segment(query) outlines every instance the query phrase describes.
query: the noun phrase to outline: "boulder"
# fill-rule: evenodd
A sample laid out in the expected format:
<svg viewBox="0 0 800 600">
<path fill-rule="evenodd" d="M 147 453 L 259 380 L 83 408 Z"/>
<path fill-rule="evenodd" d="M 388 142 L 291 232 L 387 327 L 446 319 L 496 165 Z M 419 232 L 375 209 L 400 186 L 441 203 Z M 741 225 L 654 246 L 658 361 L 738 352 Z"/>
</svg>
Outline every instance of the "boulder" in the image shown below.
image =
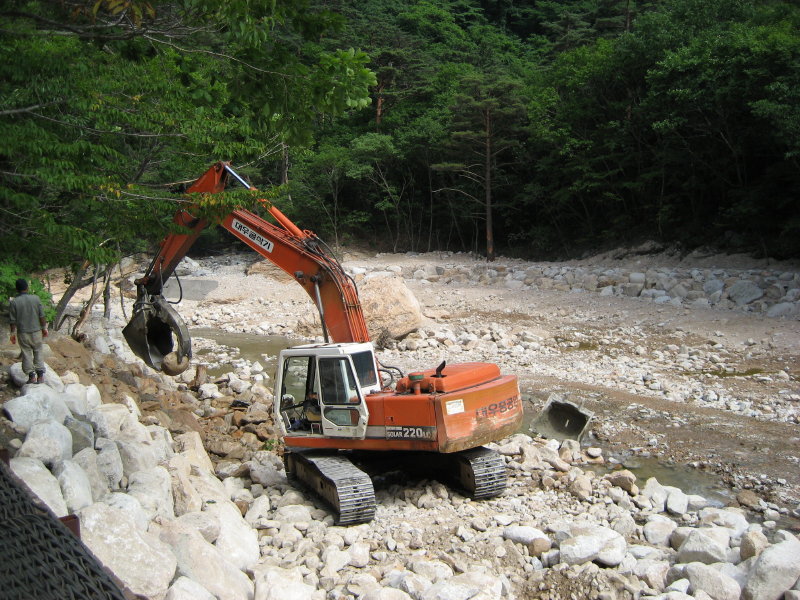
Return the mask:
<svg viewBox="0 0 800 600">
<path fill-rule="evenodd" d="M 605 476 L 606 479 L 613 485 L 617 486 L 630 493 L 632 492 L 636 481 L 636 477 L 633 473 L 626 469 L 625 470 L 615 471 Z"/>
<path fill-rule="evenodd" d="M 177 578 L 168 590 L 164 600 L 216 600 L 216 597 L 209 592 L 200 584 L 186 577 L 182 576 Z"/>
<path fill-rule="evenodd" d="M 500 578 L 485 573 L 475 572 L 466 572 L 443 581 L 436 583 L 427 590 L 422 597 L 422 600 L 435 600 L 484 598 L 488 600 L 500 600 L 503 592 L 503 584 Z"/>
<path fill-rule="evenodd" d="M 174 508 L 172 490 L 172 480 L 165 467 L 157 466 L 150 469 L 135 472 L 130 475 L 128 485 L 128 494 L 136 498 L 151 520 L 157 516 L 174 519 Z"/>
<path fill-rule="evenodd" d="M 95 431 L 96 436 L 111 439 L 116 439 L 119 435 L 124 421 L 130 416 L 130 412 L 124 405 L 112 403 L 107 403 L 87 412 L 86 418 L 92 425 Z"/>
<path fill-rule="evenodd" d="M 94 432 L 92 426 L 88 423 L 76 419 L 68 415 L 64 422 L 65 427 L 70 431 L 72 442 L 72 455 L 76 454 L 86 448 L 94 448 Z"/>
<path fill-rule="evenodd" d="M 189 512 L 177 517 L 176 522 L 199 532 L 205 540 L 212 544 L 215 542 L 220 532 L 220 524 L 216 516 L 208 512 L 196 512 Z"/>
<path fill-rule="evenodd" d="M 219 524 L 219 533 L 214 543 L 217 548 L 223 553 L 232 564 L 244 572 L 253 566 L 260 559 L 260 549 L 256 531 L 246 522 L 237 506 L 231 502 L 208 504 L 204 510 L 216 518 Z"/>
<path fill-rule="evenodd" d="M 441 581 L 449 579 L 453 576 L 453 569 L 447 563 L 436 560 L 416 560 L 411 563 L 410 567 L 412 571 L 426 578 L 435 583 Z"/>
<path fill-rule="evenodd" d="M 53 472 L 57 479 L 59 484 L 69 513 L 76 513 L 81 509 L 92 504 L 93 500 L 92 486 L 88 475 L 84 469 L 76 462 L 72 460 L 64 460 L 56 465 Z"/>
<path fill-rule="evenodd" d="M 199 532 L 178 523 L 168 523 L 159 534 L 161 540 L 170 546 L 177 560 L 177 573 L 198 583 L 219 600 L 253 600 L 254 587 L 250 579 L 228 560 L 220 550 L 205 540 Z"/>
<path fill-rule="evenodd" d="M 176 452 L 183 454 L 188 459 L 189 463 L 205 470 L 210 473 L 214 473 L 214 467 L 204 448 L 202 440 L 198 432 L 192 431 L 178 435 L 174 439 Z"/>
<path fill-rule="evenodd" d="M 106 438 L 97 438 L 95 442 L 95 447 L 97 451 L 96 458 L 96 464 L 101 473 L 105 475 L 109 488 L 113 490 L 118 488 L 123 475 L 123 467 L 122 460 L 117 445 L 112 441 Z"/>
<path fill-rule="evenodd" d="M 742 306 L 754 301 L 762 297 L 764 293 L 762 289 L 754 282 L 747 280 L 739 280 L 729 287 L 728 292 L 728 298 L 738 306 Z"/>
<path fill-rule="evenodd" d="M 722 545 L 707 529 L 693 529 L 680 546 L 678 550 L 677 558 L 679 562 L 687 563 L 692 562 L 699 562 L 707 564 L 719 562 L 725 562 L 727 559 L 727 546 Z"/>
<path fill-rule="evenodd" d="M 71 414 L 61 395 L 48 387 L 40 386 L 27 386 L 25 394 L 6 401 L 3 405 L 3 409 L 10 419 L 24 431 L 28 431 L 36 421 L 51 420 L 61 423 Z"/>
<path fill-rule="evenodd" d="M 154 449 L 150 443 L 144 443 L 140 441 L 127 440 L 123 439 L 116 439 L 115 441 L 122 464 L 123 471 L 123 475 L 129 477 L 134 473 L 140 471 L 145 471 L 156 467 L 158 463 Z"/>
<path fill-rule="evenodd" d="M 24 442 L 18 452 L 17 456 L 37 459 L 50 466 L 72 457 L 72 437 L 70 431 L 59 422 L 51 420 L 35 422 L 29 429 Z"/>
<path fill-rule="evenodd" d="M 296 569 L 286 569 L 275 566 L 268 565 L 257 570 L 255 574 L 255 593 L 254 600 L 310 600 L 315 588 L 303 582 L 302 574 Z"/>
<path fill-rule="evenodd" d="M 81 539 L 99 560 L 134 593 L 150 598 L 161 598 L 165 596 L 175 573 L 177 562 L 175 556 L 168 546 L 154 536 L 139 530 L 131 517 L 126 511 L 99 502 L 83 509 L 79 514 L 81 522 Z"/>
<path fill-rule="evenodd" d="M 147 532 L 150 522 L 150 517 L 143 509 L 139 500 L 135 497 L 125 493 L 119 492 L 108 493 L 99 500 L 110 507 L 117 508 L 126 512 L 131 518 L 139 531 Z"/>
<path fill-rule="evenodd" d="M 81 467 L 86 474 L 89 480 L 92 492 L 93 499 L 101 499 L 105 496 L 109 489 L 108 477 L 99 469 L 97 459 L 97 454 L 93 448 L 85 448 L 73 456 L 72 460 Z"/>
<path fill-rule="evenodd" d="M 89 409 L 87 399 L 87 387 L 79 383 L 70 383 L 65 385 L 64 392 L 62 398 L 73 415 L 82 417 L 86 415 Z"/>
<path fill-rule="evenodd" d="M 175 515 L 178 516 L 193 512 L 200 511 L 202 507 L 202 498 L 192 483 L 190 476 L 192 468 L 188 458 L 183 454 L 176 454 L 169 459 L 165 466 L 171 478 Z"/>
<path fill-rule="evenodd" d="M 764 549 L 756 558 L 751 570 L 750 575 L 742 593 L 742 600 L 778 600 L 793 587 L 800 577 L 800 541 L 793 537 Z"/>
<path fill-rule="evenodd" d="M 10 460 L 10 467 L 13 473 L 24 482 L 33 494 L 37 497 L 58 517 L 63 517 L 69 513 L 58 481 L 39 459 L 24 457 L 18 457 Z"/>
<path fill-rule="evenodd" d="M 763 550 L 769 546 L 769 542 L 766 536 L 760 531 L 749 531 L 744 534 L 741 539 L 740 552 L 740 556 L 742 560 L 746 560 L 750 558 L 758 556 Z"/>
<path fill-rule="evenodd" d="M 379 339 L 383 336 L 388 336 L 395 339 L 400 338 L 418 329 L 423 323 L 423 317 L 420 303 L 405 284 L 402 278 L 390 273 L 382 272 L 369 275 L 363 279 L 359 286 L 359 294 L 364 315 L 369 327 L 369 332 L 372 339 Z"/>
<path fill-rule="evenodd" d="M 695 562 L 686 565 L 684 572 L 691 585 L 692 592 L 696 595 L 700 590 L 706 593 L 714 600 L 739 600 L 741 589 L 738 583 L 732 578 L 722 573 L 718 569 L 701 563 Z"/>
</svg>

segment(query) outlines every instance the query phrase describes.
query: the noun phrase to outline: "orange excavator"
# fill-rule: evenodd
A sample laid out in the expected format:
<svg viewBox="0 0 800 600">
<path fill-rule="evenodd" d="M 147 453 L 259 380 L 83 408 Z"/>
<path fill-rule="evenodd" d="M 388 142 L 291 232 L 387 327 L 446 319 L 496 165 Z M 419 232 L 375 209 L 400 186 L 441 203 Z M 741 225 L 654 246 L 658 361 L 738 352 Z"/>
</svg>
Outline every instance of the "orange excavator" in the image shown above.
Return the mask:
<svg viewBox="0 0 800 600">
<path fill-rule="evenodd" d="M 260 200 L 275 224 L 245 209 L 235 209 L 220 222 L 223 228 L 294 278 L 306 291 L 319 312 L 325 343 L 301 345 L 279 352 L 273 402 L 275 419 L 281 430 L 286 450 L 284 458 L 288 478 L 301 481 L 334 507 L 339 525 L 371 521 L 375 512 L 375 495 L 371 478 L 359 468 L 374 458 L 400 455 L 421 467 L 436 464 L 441 472 L 476 499 L 496 496 L 505 489 L 507 476 L 503 457 L 482 445 L 515 433 L 521 424 L 523 409 L 516 376 L 502 375 L 497 365 L 488 363 L 445 364 L 400 377 L 393 386 L 385 384 L 369 335 L 355 284 L 322 241 L 313 232 L 300 229 L 268 200 Z M 142 278 L 136 280 L 137 294 L 133 316 L 122 332 L 133 352 L 153 368 L 174 376 L 187 368 L 191 357 L 191 338 L 184 321 L 162 295 L 163 286 L 209 221 L 191 215 L 195 208 L 178 210 L 173 221 L 187 233 L 169 233 Z M 255 190 L 227 164 L 220 162 L 212 166 L 187 191 L 200 203 L 205 195 L 222 192 L 231 181 Z"/>
</svg>

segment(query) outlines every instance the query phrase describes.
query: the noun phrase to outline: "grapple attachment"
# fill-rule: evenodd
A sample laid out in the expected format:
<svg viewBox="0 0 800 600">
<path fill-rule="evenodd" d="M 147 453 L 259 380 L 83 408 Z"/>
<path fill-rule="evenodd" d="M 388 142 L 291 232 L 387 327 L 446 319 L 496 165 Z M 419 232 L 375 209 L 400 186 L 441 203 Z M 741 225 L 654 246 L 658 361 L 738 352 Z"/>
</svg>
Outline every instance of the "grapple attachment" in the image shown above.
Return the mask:
<svg viewBox="0 0 800 600">
<path fill-rule="evenodd" d="M 178 375 L 188 368 L 191 355 L 191 337 L 183 319 L 161 295 L 150 296 L 146 295 L 136 302 L 132 318 L 122 332 L 131 350 L 149 366 L 172 376 Z"/>
</svg>

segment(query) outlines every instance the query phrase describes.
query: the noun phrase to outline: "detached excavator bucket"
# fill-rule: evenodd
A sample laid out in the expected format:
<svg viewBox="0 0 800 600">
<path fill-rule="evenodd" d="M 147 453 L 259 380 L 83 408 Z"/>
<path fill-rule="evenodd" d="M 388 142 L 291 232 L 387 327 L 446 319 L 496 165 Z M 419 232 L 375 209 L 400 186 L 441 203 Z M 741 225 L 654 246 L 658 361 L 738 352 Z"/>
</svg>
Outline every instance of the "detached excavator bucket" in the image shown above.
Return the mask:
<svg viewBox="0 0 800 600">
<path fill-rule="evenodd" d="M 162 296 L 155 296 L 146 302 L 137 302 L 132 318 L 122 332 L 131 350 L 149 366 L 172 376 L 180 374 L 188 368 L 191 355 L 191 339 L 188 329 L 180 316 Z"/>
<path fill-rule="evenodd" d="M 544 437 L 558 439 L 572 439 L 579 442 L 594 414 L 568 401 L 553 397 L 549 398 L 542 411 L 531 425 L 530 429 Z"/>
</svg>

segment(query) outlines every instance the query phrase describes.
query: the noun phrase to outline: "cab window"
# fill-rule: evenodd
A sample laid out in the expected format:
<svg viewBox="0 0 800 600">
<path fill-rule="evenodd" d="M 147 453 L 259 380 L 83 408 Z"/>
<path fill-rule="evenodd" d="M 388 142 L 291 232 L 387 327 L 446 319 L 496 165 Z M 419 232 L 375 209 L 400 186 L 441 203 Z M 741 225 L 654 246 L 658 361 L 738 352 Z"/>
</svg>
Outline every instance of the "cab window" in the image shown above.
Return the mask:
<svg viewBox="0 0 800 600">
<path fill-rule="evenodd" d="M 318 367 L 320 384 L 322 395 L 322 403 L 326 405 L 359 403 L 359 398 L 357 384 L 349 361 L 344 357 L 332 357 L 328 358 L 320 358 Z"/>
</svg>

